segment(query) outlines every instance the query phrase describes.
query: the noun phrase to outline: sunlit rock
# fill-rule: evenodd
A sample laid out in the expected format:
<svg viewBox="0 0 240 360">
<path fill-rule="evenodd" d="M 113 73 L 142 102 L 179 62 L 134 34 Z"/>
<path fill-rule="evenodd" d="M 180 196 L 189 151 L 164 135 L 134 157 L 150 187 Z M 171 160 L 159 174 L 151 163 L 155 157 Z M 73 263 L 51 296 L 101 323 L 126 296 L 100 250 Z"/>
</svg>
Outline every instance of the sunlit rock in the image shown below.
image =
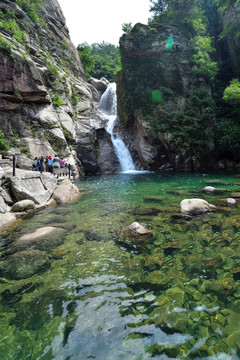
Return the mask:
<svg viewBox="0 0 240 360">
<path fill-rule="evenodd" d="M 216 188 L 212 186 L 206 186 L 205 188 L 201 189 L 201 193 L 202 192 L 213 194 L 217 194 L 226 192 L 226 190 L 218 188 Z"/>
<path fill-rule="evenodd" d="M 210 212 L 216 210 L 216 206 L 213 205 L 202 199 L 194 198 L 192 199 L 186 199 L 182 200 L 181 205 L 180 203 L 181 211 L 182 213 L 188 215 L 198 215 Z"/>
<path fill-rule="evenodd" d="M 35 208 L 35 203 L 31 200 L 23 200 L 18 202 L 13 205 L 12 210 L 14 212 L 20 212 Z"/>
<path fill-rule="evenodd" d="M 80 196 L 81 195 L 76 185 L 73 184 L 69 179 L 65 179 L 54 191 L 53 195 L 53 199 L 59 204 L 67 203 L 72 202 L 78 199 Z"/>
<path fill-rule="evenodd" d="M 15 215 L 11 213 L 4 213 L 6 214 L 1 214 L 0 219 L 0 231 L 3 231 L 9 228 L 17 222 L 17 219 Z"/>
<path fill-rule="evenodd" d="M 236 205 L 236 200 L 233 198 L 228 198 L 224 199 L 220 199 L 215 202 L 216 205 L 223 206 L 227 206 L 231 207 Z"/>
<path fill-rule="evenodd" d="M 57 179 L 49 173 L 31 172 L 33 171 L 24 173 L 18 176 L 12 176 L 9 178 L 12 192 L 18 201 L 28 199 L 33 201 L 37 204 L 42 204 L 47 202 L 50 198 L 55 188 L 57 183 Z"/>
<path fill-rule="evenodd" d="M 1 166 L 0 169 L 0 181 L 5 175 L 4 170 Z"/>
<path fill-rule="evenodd" d="M 40 228 L 33 232 L 22 236 L 17 240 L 18 243 L 25 242 L 30 242 L 38 240 L 43 238 L 48 237 L 52 235 L 55 235 L 56 233 L 63 232 L 63 229 L 61 229 L 54 227 L 48 226 L 50 227 L 44 227 Z"/>
<path fill-rule="evenodd" d="M 8 208 L 7 204 L 5 203 L 4 199 L 0 194 L 0 214 L 2 214 L 6 213 L 6 212 Z"/>
<path fill-rule="evenodd" d="M 153 237 L 153 233 L 142 225 L 137 222 L 135 222 L 130 225 L 124 228 L 122 231 L 120 236 L 120 240 L 132 246 L 137 246 L 147 244 Z"/>
<path fill-rule="evenodd" d="M 89 83 L 95 87 L 98 91 L 103 92 L 106 90 L 109 83 L 105 78 L 101 78 L 100 80 L 94 78 L 90 78 L 88 81 Z"/>
</svg>

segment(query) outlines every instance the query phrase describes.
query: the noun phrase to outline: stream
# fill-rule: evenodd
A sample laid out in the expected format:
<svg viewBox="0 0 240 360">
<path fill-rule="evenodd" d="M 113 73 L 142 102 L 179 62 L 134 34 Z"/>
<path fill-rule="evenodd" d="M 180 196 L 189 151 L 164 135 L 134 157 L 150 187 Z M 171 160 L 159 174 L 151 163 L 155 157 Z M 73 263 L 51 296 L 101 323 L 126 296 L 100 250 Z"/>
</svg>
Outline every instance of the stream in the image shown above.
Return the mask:
<svg viewBox="0 0 240 360">
<path fill-rule="evenodd" d="M 202 216 L 184 218 L 180 216 L 180 202 L 185 198 L 200 197 L 215 205 L 219 199 L 229 197 L 240 188 L 240 177 L 236 174 L 211 174 L 137 173 L 87 177 L 76 183 L 83 195 L 76 203 L 49 208 L 25 220 L 13 229 L 0 235 L 0 306 L 1 316 L 0 339 L 0 360 L 85 360 L 89 359 L 104 360 L 155 360 L 177 359 L 238 360 L 240 355 L 240 202 L 234 207 L 218 206 L 218 211 Z M 153 239 L 146 244 L 126 244 L 120 237 L 122 229 L 136 221 L 140 223 L 153 232 Z M 20 237 L 44 226 L 52 226 L 62 230 L 55 235 L 46 237 L 34 242 L 19 242 Z M 209 185 L 223 190 L 216 195 L 203 193 L 199 190 Z"/>
</svg>

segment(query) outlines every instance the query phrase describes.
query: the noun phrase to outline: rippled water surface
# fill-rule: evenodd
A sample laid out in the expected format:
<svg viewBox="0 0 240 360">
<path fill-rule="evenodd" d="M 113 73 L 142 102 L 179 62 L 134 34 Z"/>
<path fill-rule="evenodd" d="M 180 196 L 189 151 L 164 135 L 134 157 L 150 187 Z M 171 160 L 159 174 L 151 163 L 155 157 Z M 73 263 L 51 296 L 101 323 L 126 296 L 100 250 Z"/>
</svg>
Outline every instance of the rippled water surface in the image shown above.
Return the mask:
<svg viewBox="0 0 240 360">
<path fill-rule="evenodd" d="M 240 357 L 240 208 L 238 204 L 232 209 L 221 204 L 217 200 L 231 197 L 240 190 L 240 179 L 239 175 L 209 174 L 148 174 L 124 174 L 87 178 L 77 183 L 83 194 L 77 203 L 47 209 L 23 222 L 15 229 L 0 236 L 1 253 L 0 268 L 0 310 L 1 315 L 0 338 L 0 359 L 5 360 L 51 360 L 84 360 L 88 359 L 107 360 L 183 359 L 236 360 Z M 180 216 L 180 203 L 182 199 L 199 197 L 219 206 L 217 212 L 193 218 Z M 127 241 L 121 236 L 122 229 L 136 221 L 152 231 L 154 237 L 147 242 Z M 49 225 L 59 230 L 54 234 L 35 241 L 19 241 L 22 235 Z M 199 190 L 209 185 L 223 190 L 215 195 L 205 194 Z"/>
</svg>

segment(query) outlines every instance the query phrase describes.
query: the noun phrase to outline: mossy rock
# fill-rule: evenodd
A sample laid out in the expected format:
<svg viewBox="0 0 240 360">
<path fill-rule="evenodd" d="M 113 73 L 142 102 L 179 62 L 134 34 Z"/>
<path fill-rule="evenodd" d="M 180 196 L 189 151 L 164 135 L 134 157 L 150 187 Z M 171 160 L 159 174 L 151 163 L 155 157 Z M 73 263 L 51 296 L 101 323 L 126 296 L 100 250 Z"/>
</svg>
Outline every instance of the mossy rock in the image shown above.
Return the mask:
<svg viewBox="0 0 240 360">
<path fill-rule="evenodd" d="M 177 302 L 182 305 L 184 304 L 185 298 L 185 292 L 181 289 L 177 287 L 175 287 L 168 289 L 166 292 L 166 296 L 172 301 Z"/>
<path fill-rule="evenodd" d="M 162 255 L 159 253 L 155 253 L 157 254 L 150 255 L 145 258 L 144 267 L 151 271 L 155 270 L 159 270 L 162 266 L 163 262 L 162 259 Z"/>
<path fill-rule="evenodd" d="M 49 257 L 46 253 L 38 250 L 26 250 L 14 254 L 10 256 L 5 260 L 0 262 L 0 272 L 1 276 L 12 279 L 23 279 L 28 278 L 35 274 L 46 270 L 50 266 L 50 262 Z"/>
<path fill-rule="evenodd" d="M 170 276 L 162 271 L 153 271 L 146 276 L 143 282 L 148 286 L 156 288 L 160 288 L 163 287 L 168 284 L 171 280 L 171 276 Z"/>
<path fill-rule="evenodd" d="M 237 330 L 227 337 L 226 341 L 226 345 L 227 344 L 229 348 L 232 348 L 240 350 L 240 330 Z"/>
<path fill-rule="evenodd" d="M 160 213 L 161 211 L 161 209 L 157 207 L 153 206 L 152 207 L 148 206 L 150 207 L 143 207 L 135 209 L 133 213 L 137 215 L 147 216 L 150 215 L 156 215 Z"/>
<path fill-rule="evenodd" d="M 164 198 L 161 196 L 149 196 L 151 197 L 146 197 L 144 198 L 144 202 L 153 203 L 160 203 L 164 201 Z"/>
</svg>

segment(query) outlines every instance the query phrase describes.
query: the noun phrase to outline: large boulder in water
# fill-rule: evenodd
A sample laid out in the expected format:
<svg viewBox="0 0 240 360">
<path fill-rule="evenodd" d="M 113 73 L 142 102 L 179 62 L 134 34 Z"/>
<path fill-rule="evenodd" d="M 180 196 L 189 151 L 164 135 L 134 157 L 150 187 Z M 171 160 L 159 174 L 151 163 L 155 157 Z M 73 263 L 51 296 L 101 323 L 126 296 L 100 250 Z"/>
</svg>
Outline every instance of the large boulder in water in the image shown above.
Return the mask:
<svg viewBox="0 0 240 360">
<path fill-rule="evenodd" d="M 135 222 L 130 225 L 124 228 L 121 233 L 120 236 L 120 241 L 121 241 L 132 247 L 138 247 L 144 245 L 146 245 L 153 237 L 153 233 L 142 225 L 137 222 Z"/>
<path fill-rule="evenodd" d="M 202 199 L 196 198 L 192 198 L 194 199 L 185 199 L 180 203 L 181 211 L 182 213 L 188 215 L 198 215 L 210 212 L 216 210 L 216 206 L 213 205 Z"/>
<path fill-rule="evenodd" d="M 53 199 L 59 204 L 68 203 L 72 202 L 78 199 L 80 196 L 81 195 L 77 186 L 72 183 L 69 179 L 65 179 L 54 191 L 53 195 Z"/>
</svg>

